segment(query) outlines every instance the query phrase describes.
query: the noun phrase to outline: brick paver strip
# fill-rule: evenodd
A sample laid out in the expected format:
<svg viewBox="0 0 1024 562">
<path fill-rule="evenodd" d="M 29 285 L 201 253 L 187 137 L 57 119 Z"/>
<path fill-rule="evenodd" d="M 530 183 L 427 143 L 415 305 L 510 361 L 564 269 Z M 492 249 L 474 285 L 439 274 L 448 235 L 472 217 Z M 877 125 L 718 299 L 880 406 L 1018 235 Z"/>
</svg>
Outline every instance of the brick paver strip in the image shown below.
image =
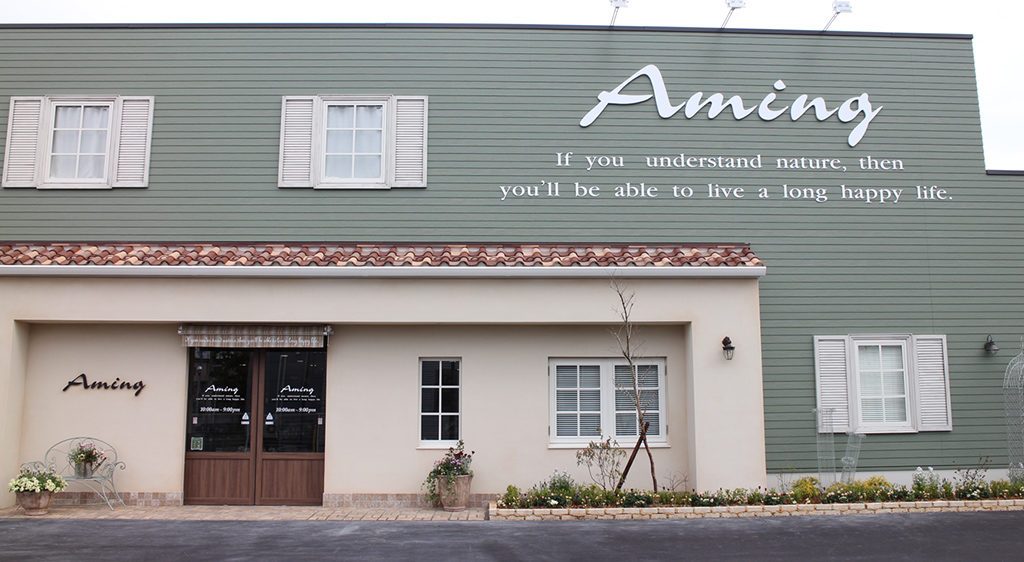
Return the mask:
<svg viewBox="0 0 1024 562">
<path fill-rule="evenodd" d="M 463 512 L 454 514 L 437 509 L 421 508 L 327 508 L 316 506 L 172 506 L 149 507 L 137 506 L 117 507 L 113 511 L 104 506 L 51 506 L 48 516 L 29 517 L 18 507 L 0 509 L 0 518 L 34 518 L 160 520 L 315 520 L 372 521 L 421 520 L 484 520 L 486 515 L 486 508 L 471 508 Z"/>
<path fill-rule="evenodd" d="M 777 506 L 660 507 L 648 508 L 498 509 L 492 501 L 489 508 L 471 508 L 461 512 L 450 512 L 428 508 L 369 508 L 304 506 L 131 506 L 109 509 L 105 506 L 52 506 L 48 515 L 39 518 L 143 520 L 296 520 L 370 521 L 478 521 L 487 519 L 516 521 L 531 520 L 636 519 L 807 516 L 836 516 L 881 513 L 928 513 L 946 511 L 1024 511 L 1024 498 L 1016 500 L 885 502 L 850 504 L 789 504 Z M 0 519 L 29 518 L 19 507 L 0 509 Z"/>
</svg>

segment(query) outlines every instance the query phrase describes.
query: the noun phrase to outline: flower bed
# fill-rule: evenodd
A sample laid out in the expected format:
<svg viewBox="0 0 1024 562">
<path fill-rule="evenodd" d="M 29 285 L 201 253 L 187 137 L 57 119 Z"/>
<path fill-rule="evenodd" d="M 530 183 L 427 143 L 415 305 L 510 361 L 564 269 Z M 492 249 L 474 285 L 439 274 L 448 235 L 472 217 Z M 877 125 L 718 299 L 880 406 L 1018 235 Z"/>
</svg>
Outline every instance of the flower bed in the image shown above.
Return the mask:
<svg viewBox="0 0 1024 562">
<path fill-rule="evenodd" d="M 806 477 L 797 480 L 783 490 L 737 489 L 708 492 L 661 490 L 618 490 L 576 483 L 567 473 L 557 473 L 523 492 L 512 485 L 493 503 L 488 515 L 498 519 L 667 518 L 795 515 L 840 512 L 876 513 L 951 510 L 1024 509 L 1024 482 L 1001 480 L 986 482 L 982 469 L 960 470 L 952 481 L 939 478 L 931 469 L 925 471 L 919 468 L 910 487 L 895 485 L 878 476 L 822 487 L 816 478 Z"/>
<path fill-rule="evenodd" d="M 725 518 L 817 515 L 830 516 L 864 514 L 947 512 L 954 511 L 1024 511 L 1024 499 L 1003 499 L 999 500 L 953 500 L 812 504 L 649 507 L 551 508 L 498 508 L 496 502 L 491 502 L 486 517 L 491 520 L 514 521 L 544 520 L 643 519 Z"/>
</svg>

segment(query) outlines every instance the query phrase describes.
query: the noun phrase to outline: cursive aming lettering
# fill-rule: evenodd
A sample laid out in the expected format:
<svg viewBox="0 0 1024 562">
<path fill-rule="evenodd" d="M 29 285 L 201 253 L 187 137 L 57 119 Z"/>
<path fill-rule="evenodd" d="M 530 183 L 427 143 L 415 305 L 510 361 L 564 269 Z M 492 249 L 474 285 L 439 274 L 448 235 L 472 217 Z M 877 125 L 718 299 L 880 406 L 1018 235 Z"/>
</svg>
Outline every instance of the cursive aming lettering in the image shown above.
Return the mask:
<svg viewBox="0 0 1024 562">
<path fill-rule="evenodd" d="M 89 382 L 86 375 L 83 373 L 68 382 L 62 391 L 66 391 L 73 386 L 80 386 L 84 389 L 98 389 L 121 390 L 135 390 L 134 396 L 138 396 L 145 387 L 145 384 L 141 380 L 133 383 L 128 381 L 122 381 L 119 377 L 115 378 L 113 382 L 99 381 Z"/>
<path fill-rule="evenodd" d="M 713 93 L 705 98 L 702 91 L 695 92 L 683 103 L 676 105 L 671 103 L 663 77 L 657 66 L 649 63 L 610 91 L 603 91 L 597 95 L 599 101 L 580 121 L 580 127 L 588 127 L 601 115 L 608 105 L 629 105 L 641 103 L 654 98 L 658 115 L 664 119 L 671 118 L 682 110 L 684 118 L 691 119 L 707 107 L 707 117 L 712 120 L 728 109 L 736 120 L 741 120 L 756 112 L 759 118 L 765 121 L 772 121 L 788 113 L 791 120 L 796 121 L 813 109 L 814 118 L 822 122 L 835 114 L 840 122 L 849 123 L 863 116 L 848 136 L 848 144 L 852 147 L 857 145 L 865 134 L 871 122 L 884 106 L 873 107 L 866 92 L 846 100 L 836 108 L 830 109 L 822 97 L 809 98 L 806 94 L 798 95 L 791 104 L 781 107 L 771 107 L 778 101 L 776 92 L 770 92 L 756 105 L 746 106 L 741 96 L 735 94 L 727 99 L 722 93 Z M 653 94 L 622 94 L 622 90 L 641 76 L 646 76 L 651 84 Z M 773 83 L 773 90 L 781 92 L 787 87 L 781 79 Z"/>
</svg>

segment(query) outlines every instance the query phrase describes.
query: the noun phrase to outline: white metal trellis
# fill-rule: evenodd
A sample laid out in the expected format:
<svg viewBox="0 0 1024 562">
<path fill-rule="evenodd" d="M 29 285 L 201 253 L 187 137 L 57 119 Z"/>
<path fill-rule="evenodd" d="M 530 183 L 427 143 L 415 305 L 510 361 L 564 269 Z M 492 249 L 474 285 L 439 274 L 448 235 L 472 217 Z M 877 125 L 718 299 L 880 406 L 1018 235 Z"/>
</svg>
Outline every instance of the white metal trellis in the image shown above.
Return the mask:
<svg viewBox="0 0 1024 562">
<path fill-rule="evenodd" d="M 1021 352 L 1010 361 L 1005 372 L 1003 387 L 1005 416 L 1007 428 L 1009 475 L 1012 482 L 1024 482 L 1024 339 L 1022 339 Z"/>
<path fill-rule="evenodd" d="M 841 481 L 846 484 L 852 483 L 856 474 L 856 469 L 859 457 L 862 442 L 866 435 L 860 433 L 849 432 L 845 454 L 841 459 L 842 467 Z"/>
<path fill-rule="evenodd" d="M 821 487 L 828 487 L 834 482 L 836 473 L 835 450 L 833 428 L 833 408 L 817 408 L 812 410 L 815 420 L 817 431 L 817 447 L 818 477 Z"/>
</svg>

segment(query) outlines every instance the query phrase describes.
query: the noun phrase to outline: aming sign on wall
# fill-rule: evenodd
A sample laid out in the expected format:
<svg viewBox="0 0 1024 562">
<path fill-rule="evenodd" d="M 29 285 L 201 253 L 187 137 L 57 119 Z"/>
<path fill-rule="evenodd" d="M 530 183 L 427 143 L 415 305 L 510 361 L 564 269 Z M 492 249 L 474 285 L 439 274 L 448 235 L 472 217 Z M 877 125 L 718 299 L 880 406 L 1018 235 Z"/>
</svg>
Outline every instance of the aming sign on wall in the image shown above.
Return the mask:
<svg viewBox="0 0 1024 562">
<path fill-rule="evenodd" d="M 830 110 L 822 97 L 816 97 L 808 102 L 809 96 L 801 93 L 789 106 L 772 108 L 771 104 L 777 101 L 776 92 L 768 92 L 757 106 L 745 107 L 742 98 L 735 94 L 726 101 L 723 93 L 715 93 L 702 100 L 704 92 L 696 92 L 684 103 L 672 106 L 661 71 L 652 64 L 645 66 L 610 91 L 603 91 L 598 96 L 599 102 L 580 121 L 580 127 L 589 127 L 610 104 L 627 105 L 641 103 L 654 97 L 658 114 L 663 119 L 671 118 L 682 110 L 686 119 L 691 119 L 707 106 L 709 119 L 714 119 L 727 108 L 731 109 L 735 119 L 742 120 L 756 111 L 761 120 L 772 121 L 788 113 L 791 120 L 796 121 L 813 108 L 815 119 L 823 121 L 836 114 L 840 122 L 849 123 L 862 116 L 861 120 L 848 135 L 848 143 L 851 147 L 856 146 L 864 136 L 871 122 L 884 107 L 873 108 L 867 92 L 846 100 L 839 106 Z M 651 82 L 653 93 L 645 95 L 631 95 L 621 94 L 622 89 L 641 76 L 646 76 Z M 773 84 L 774 89 L 781 92 L 787 87 L 781 79 Z"/>
<path fill-rule="evenodd" d="M 668 183 L 658 179 L 659 186 L 639 175 L 614 184 L 600 184 L 581 178 L 542 179 L 538 182 L 498 185 L 501 201 L 531 198 L 572 198 L 585 200 L 608 198 L 683 200 L 692 199 L 735 200 L 759 200 L 778 199 L 819 203 L 842 201 L 892 205 L 907 201 L 940 202 L 953 200 L 949 190 L 941 186 L 922 183 L 904 183 L 903 176 L 910 170 L 905 158 L 891 155 L 863 154 L 804 154 L 764 157 L 759 153 L 746 155 L 697 153 L 687 150 L 670 153 L 625 156 L 618 154 L 579 154 L 568 150 L 554 154 L 555 167 L 561 172 L 572 171 L 581 175 L 604 169 L 635 169 L 657 171 L 662 179 L 667 169 L 700 172 L 684 176 L 687 182 L 693 182 L 695 175 L 707 175 L 701 183 Z M 764 122 L 784 118 L 796 121 L 810 114 L 819 122 L 835 117 L 840 123 L 854 123 L 846 139 L 849 148 L 856 147 L 865 136 L 871 123 L 883 110 L 883 105 L 873 106 L 867 91 L 835 103 L 805 94 L 779 99 L 787 86 L 781 79 L 774 82 L 773 89 L 754 105 L 748 106 L 741 96 L 716 93 L 706 96 L 699 90 L 680 104 L 673 104 L 660 69 L 649 63 L 610 90 L 598 93 L 598 102 L 579 121 L 580 127 L 589 128 L 610 106 L 640 104 L 653 99 L 658 117 L 667 119 L 680 115 L 689 121 L 706 110 L 707 119 L 713 120 L 728 110 L 737 121 L 755 114 Z M 856 180 L 825 185 L 823 180 L 809 186 L 796 175 L 791 182 L 751 186 L 750 173 L 774 170 L 787 172 L 822 171 L 838 174 L 854 171 L 858 173 Z M 622 94 L 623 89 L 638 80 L 641 84 L 650 81 L 651 94 Z M 713 174 L 739 170 L 747 174 L 742 184 Z"/>
</svg>

